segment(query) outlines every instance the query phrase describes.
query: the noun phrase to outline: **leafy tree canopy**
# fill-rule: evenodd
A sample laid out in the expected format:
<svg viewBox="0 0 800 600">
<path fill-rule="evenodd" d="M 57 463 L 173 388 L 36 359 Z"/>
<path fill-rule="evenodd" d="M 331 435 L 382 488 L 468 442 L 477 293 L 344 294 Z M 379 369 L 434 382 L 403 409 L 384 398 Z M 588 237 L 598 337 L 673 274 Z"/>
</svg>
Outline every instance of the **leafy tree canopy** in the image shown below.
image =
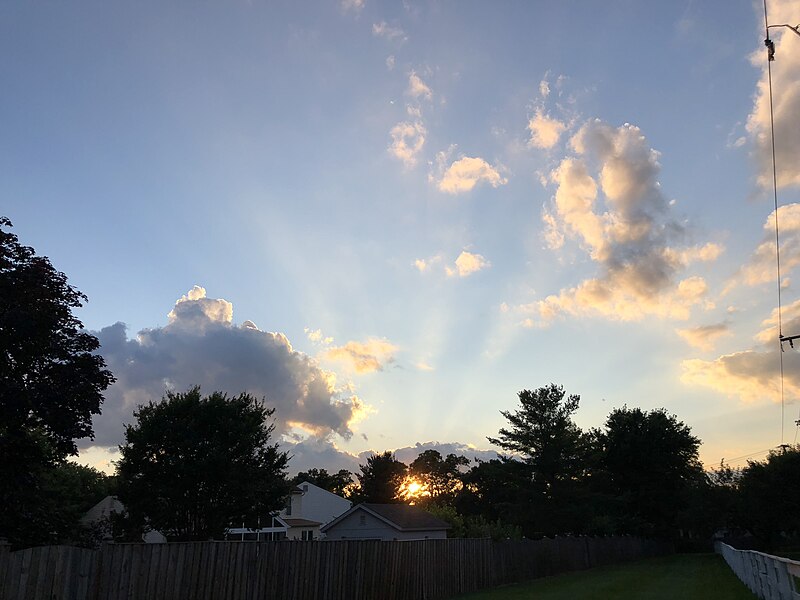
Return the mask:
<svg viewBox="0 0 800 600">
<path fill-rule="evenodd" d="M 309 482 L 317 486 L 333 493 L 344 497 L 348 493 L 349 489 L 353 484 L 351 472 L 344 469 L 340 470 L 336 473 L 329 474 L 326 469 L 311 468 L 307 471 L 298 473 L 292 480 L 292 485 L 298 485 L 304 482 Z"/>
<path fill-rule="evenodd" d="M 584 435 L 571 418 L 579 406 L 580 396 L 574 395 L 566 396 L 563 386 L 552 384 L 533 390 L 523 390 L 518 393 L 519 407 L 515 412 L 500 411 L 509 422 L 510 428 L 501 428 L 497 438 L 488 437 L 490 442 L 506 450 L 521 456 L 531 469 L 534 482 L 548 489 L 558 482 L 576 477 L 583 468 L 584 450 Z"/>
<path fill-rule="evenodd" d="M 407 467 L 404 463 L 398 461 L 392 452 L 388 451 L 381 454 L 374 454 L 368 457 L 365 464 L 360 465 L 361 473 L 356 474 L 358 481 L 358 488 L 352 493 L 352 501 L 357 502 L 382 503 L 399 503 L 403 501 L 400 494 L 400 490 L 406 475 Z"/>
<path fill-rule="evenodd" d="M 782 535 L 800 536 L 800 444 L 772 451 L 765 461 L 749 461 L 747 466 L 742 471 L 738 484 L 738 490 L 740 495 L 742 524 L 760 538 L 770 549 L 774 549 L 780 542 Z"/>
<path fill-rule="evenodd" d="M 269 444 L 274 428 L 271 418 L 274 411 L 247 393 L 230 398 L 218 391 L 202 398 L 198 386 L 184 393 L 168 392 L 162 401 L 140 406 L 134 414 L 137 424 L 127 425 L 118 468 L 120 483 L 120 499 L 127 508 L 131 523 L 138 527 L 149 526 L 176 540 L 203 540 L 220 538 L 228 525 L 245 523 L 254 528 L 282 507 L 290 488 L 285 476 L 288 457 L 274 444 Z"/>
<path fill-rule="evenodd" d="M 689 427 L 661 408 L 647 412 L 640 409 L 623 407 L 610 413 L 603 430 L 595 432 L 599 463 L 596 474 L 608 492 L 622 499 L 623 517 L 631 523 L 630 533 L 664 533 L 675 525 L 675 517 L 687 502 L 686 494 L 690 487 L 705 481 L 698 455 L 700 440 L 692 434 Z"/>
<path fill-rule="evenodd" d="M 103 391 L 114 381 L 101 356 L 94 353 L 100 347 L 97 338 L 84 331 L 82 324 L 73 313 L 87 298 L 68 283 L 66 276 L 54 268 L 47 257 L 37 256 L 32 248 L 22 245 L 15 234 L 10 233 L 11 221 L 0 216 L 0 482 L 0 537 L 6 536 L 16 545 L 41 542 L 30 532 L 50 529 L 47 520 L 35 524 L 32 519 L 42 517 L 46 511 L 40 510 L 50 470 L 62 464 L 67 456 L 77 454 L 76 439 L 93 436 L 92 415 L 99 414 Z"/>
<path fill-rule="evenodd" d="M 430 449 L 421 453 L 409 466 L 408 475 L 420 484 L 423 495 L 418 499 L 424 503 L 451 504 L 456 494 L 462 487 L 461 477 L 462 473 L 461 468 L 469 465 L 469 459 L 450 453 L 445 458 L 436 450 Z"/>
</svg>

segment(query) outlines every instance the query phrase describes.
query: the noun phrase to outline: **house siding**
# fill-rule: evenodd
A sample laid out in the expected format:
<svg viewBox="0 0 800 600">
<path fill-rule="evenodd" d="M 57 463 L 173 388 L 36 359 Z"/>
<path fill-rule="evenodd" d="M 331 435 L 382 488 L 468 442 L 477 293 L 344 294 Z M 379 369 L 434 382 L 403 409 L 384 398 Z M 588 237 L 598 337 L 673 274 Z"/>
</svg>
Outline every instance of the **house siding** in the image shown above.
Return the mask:
<svg viewBox="0 0 800 600">
<path fill-rule="evenodd" d="M 378 539 L 386 541 L 399 540 L 446 539 L 446 531 L 400 531 L 390 526 L 381 520 L 363 510 L 357 510 L 326 531 L 326 540 L 365 539 Z M 362 525 L 362 516 L 364 517 Z"/>
</svg>

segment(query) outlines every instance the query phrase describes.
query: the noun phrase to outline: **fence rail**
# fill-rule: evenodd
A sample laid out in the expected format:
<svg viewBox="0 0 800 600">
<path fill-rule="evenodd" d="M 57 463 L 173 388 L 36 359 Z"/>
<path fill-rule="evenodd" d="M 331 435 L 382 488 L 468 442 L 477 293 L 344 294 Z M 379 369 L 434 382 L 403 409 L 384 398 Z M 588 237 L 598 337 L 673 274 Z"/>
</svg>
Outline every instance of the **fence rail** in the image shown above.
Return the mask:
<svg viewBox="0 0 800 600">
<path fill-rule="evenodd" d="M 730 567 L 740 580 L 748 586 L 751 591 L 763 600 L 800 600 L 800 592 L 798 592 L 798 578 L 800 578 L 800 562 L 751 550 L 738 550 L 721 542 L 717 542 L 715 550 L 721 554 Z"/>
<path fill-rule="evenodd" d="M 65 546 L 38 547 L 12 552 L 0 546 L 0 599 L 6 600 L 46 598 L 50 600 L 186 599 L 369 600 L 376 598 L 391 600 L 443 599 L 497 585 L 671 552 L 671 547 L 663 543 L 631 537 L 610 538 L 566 537 L 553 539 L 494 542 L 488 539 L 458 539 L 390 542 L 362 541 L 201 542 L 158 544 L 105 544 L 99 551 Z"/>
</svg>

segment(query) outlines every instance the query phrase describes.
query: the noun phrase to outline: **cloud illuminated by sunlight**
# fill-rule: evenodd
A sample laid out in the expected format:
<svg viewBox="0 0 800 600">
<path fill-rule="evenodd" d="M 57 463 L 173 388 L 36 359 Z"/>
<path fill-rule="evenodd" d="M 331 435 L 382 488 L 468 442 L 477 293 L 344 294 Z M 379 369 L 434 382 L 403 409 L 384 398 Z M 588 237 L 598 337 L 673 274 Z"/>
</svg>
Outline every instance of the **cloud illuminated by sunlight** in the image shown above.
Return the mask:
<svg viewBox="0 0 800 600">
<path fill-rule="evenodd" d="M 533 117 L 530 118 L 528 126 L 531 136 L 528 142 L 529 146 L 543 149 L 547 149 L 551 148 L 557 144 L 562 134 L 566 129 L 566 124 L 545 114 L 541 109 L 537 109 Z"/>
<path fill-rule="evenodd" d="M 418 155 L 421 151 L 424 145 L 427 132 L 421 121 L 405 121 L 397 124 L 391 129 L 390 134 L 392 141 L 388 151 L 396 158 L 402 161 L 406 167 L 412 167 L 416 164 Z"/>
<path fill-rule="evenodd" d="M 466 277 L 472 274 L 485 269 L 492 265 L 484 256 L 466 251 L 462 251 L 455 261 L 454 267 L 446 267 L 446 272 L 449 277 Z"/>
<path fill-rule="evenodd" d="M 339 362 L 355 372 L 361 374 L 384 370 L 385 365 L 394 361 L 394 353 L 399 349 L 393 344 L 384 339 L 370 338 L 366 342 L 350 341 L 343 346 L 329 348 L 323 355 L 326 359 Z"/>
<path fill-rule="evenodd" d="M 481 181 L 488 183 L 491 187 L 496 188 L 507 183 L 507 179 L 501 175 L 497 169 L 481 158 L 464 156 L 450 164 L 436 182 L 437 188 L 442 192 L 454 195 L 471 191 Z M 439 156 L 445 156 L 441 152 Z"/>
<path fill-rule="evenodd" d="M 551 174 L 551 181 L 557 186 L 552 205 L 543 211 L 546 244 L 552 249 L 561 248 L 567 239 L 574 240 L 598 268 L 598 274 L 537 302 L 517 308 L 530 315 L 523 323 L 528 326 L 545 324 L 559 315 L 596 316 L 619 320 L 638 320 L 648 315 L 686 320 L 695 306 L 708 309 L 714 306 L 707 298 L 708 286 L 700 275 L 679 277 L 691 263 L 716 260 L 724 249 L 719 244 L 709 243 L 699 246 L 681 246 L 685 227 L 670 212 L 672 207 L 663 196 L 657 177 L 660 170 L 657 153 L 650 147 L 638 128 L 627 124 L 616 129 L 596 119 L 584 125 L 570 142 L 577 156 L 565 158 Z"/>
<path fill-rule="evenodd" d="M 703 350 L 711 350 L 717 339 L 723 336 L 731 334 L 729 324 L 726 322 L 715 324 L 682 329 L 676 329 L 677 334 L 693 347 Z"/>
</svg>

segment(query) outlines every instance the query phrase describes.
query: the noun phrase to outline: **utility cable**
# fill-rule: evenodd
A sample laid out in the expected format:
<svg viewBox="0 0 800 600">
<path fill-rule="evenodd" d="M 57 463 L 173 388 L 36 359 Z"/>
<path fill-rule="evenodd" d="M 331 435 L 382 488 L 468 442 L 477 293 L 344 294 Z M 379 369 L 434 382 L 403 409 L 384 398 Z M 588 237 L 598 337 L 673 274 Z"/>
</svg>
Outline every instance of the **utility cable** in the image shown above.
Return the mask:
<svg viewBox="0 0 800 600">
<path fill-rule="evenodd" d="M 767 0 L 764 0 L 765 38 L 765 44 L 768 50 L 768 59 L 767 63 L 770 116 L 773 192 L 774 204 L 776 252 L 777 284 L 779 349 L 780 373 L 781 419 L 781 444 L 784 444 L 785 412 L 784 387 L 783 339 L 782 328 L 782 311 L 780 257 L 778 210 L 777 179 L 773 98 L 771 67 L 775 52 L 774 44 L 769 36 L 769 25 L 767 11 Z"/>
</svg>

